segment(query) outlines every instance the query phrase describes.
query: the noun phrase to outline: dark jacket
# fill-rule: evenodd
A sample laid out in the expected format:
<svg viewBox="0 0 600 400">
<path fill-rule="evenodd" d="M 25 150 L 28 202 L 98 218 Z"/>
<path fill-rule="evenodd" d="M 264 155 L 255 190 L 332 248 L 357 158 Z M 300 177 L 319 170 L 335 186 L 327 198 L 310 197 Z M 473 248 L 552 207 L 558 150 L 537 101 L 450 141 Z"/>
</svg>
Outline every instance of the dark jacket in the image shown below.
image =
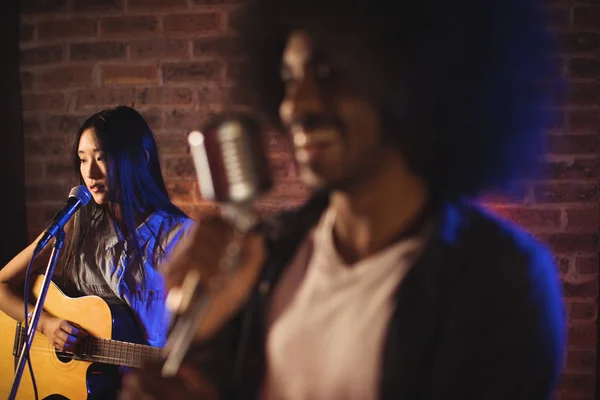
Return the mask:
<svg viewBox="0 0 600 400">
<path fill-rule="evenodd" d="M 497 219 L 480 208 L 468 203 L 446 204 L 436 212 L 434 231 L 426 243 L 423 251 L 396 291 L 396 308 L 390 321 L 381 361 L 383 366 L 379 385 L 381 399 L 548 399 L 555 388 L 563 363 L 566 329 L 564 309 L 555 261 L 547 248 L 508 222 Z M 316 224 L 327 204 L 325 198 L 315 198 L 299 210 L 282 214 L 262 225 L 261 229 L 267 240 L 268 257 L 254 292 L 244 309 L 209 343 L 193 351 L 196 361 L 222 392 L 225 398 L 250 399 L 258 397 L 265 368 L 265 347 L 267 307 L 271 292 L 308 230 Z"/>
</svg>

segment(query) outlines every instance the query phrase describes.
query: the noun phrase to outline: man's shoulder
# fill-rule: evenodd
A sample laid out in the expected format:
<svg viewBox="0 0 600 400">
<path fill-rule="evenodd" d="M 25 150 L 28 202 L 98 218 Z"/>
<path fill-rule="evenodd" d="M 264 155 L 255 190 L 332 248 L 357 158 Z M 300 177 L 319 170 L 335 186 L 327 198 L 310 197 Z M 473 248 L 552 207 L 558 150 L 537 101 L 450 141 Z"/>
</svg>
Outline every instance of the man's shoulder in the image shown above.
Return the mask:
<svg viewBox="0 0 600 400">
<path fill-rule="evenodd" d="M 543 262 L 553 264 L 553 258 L 552 253 L 548 246 L 520 225 L 497 214 L 491 209 L 484 205 L 468 202 L 450 205 L 445 214 L 445 229 L 449 232 L 453 231 L 458 244 L 469 250 L 472 254 L 481 256 L 488 264 L 511 259 L 517 262 Z"/>
<path fill-rule="evenodd" d="M 456 256 L 451 266 L 451 274 L 459 276 L 454 282 L 465 290 L 477 293 L 484 297 L 497 298 L 491 301 L 507 301 L 507 297 L 520 298 L 537 297 L 540 303 L 554 303 L 560 295 L 560 282 L 558 269 L 552 251 L 543 242 L 519 225 L 500 216 L 485 206 L 470 203 L 455 206 L 452 212 L 456 221 L 452 227 L 446 226 L 449 231 L 455 230 L 453 240 L 447 241 Z"/>
</svg>

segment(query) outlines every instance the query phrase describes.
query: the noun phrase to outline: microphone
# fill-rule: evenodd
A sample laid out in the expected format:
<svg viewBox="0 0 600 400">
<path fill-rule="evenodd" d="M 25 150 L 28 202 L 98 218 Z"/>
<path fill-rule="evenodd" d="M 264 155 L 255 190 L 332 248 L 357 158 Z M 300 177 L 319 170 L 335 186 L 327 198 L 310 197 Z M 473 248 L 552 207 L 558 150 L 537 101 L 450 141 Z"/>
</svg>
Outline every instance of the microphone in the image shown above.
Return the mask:
<svg viewBox="0 0 600 400">
<path fill-rule="evenodd" d="M 80 185 L 72 188 L 69 194 L 69 196 L 65 204 L 61 210 L 57 212 L 48 228 L 47 228 L 42 237 L 38 242 L 34 251 L 34 256 L 38 254 L 46 245 L 49 241 L 59 233 L 77 210 L 82 207 L 88 204 L 91 199 L 91 195 L 86 186 Z"/>
<path fill-rule="evenodd" d="M 202 132 L 194 131 L 187 136 L 200 187 L 201 196 L 207 200 L 222 203 L 222 215 L 234 225 L 234 238 L 225 251 L 226 255 L 220 266 L 220 272 L 224 275 L 235 271 L 238 266 L 241 247 L 241 240 L 256 222 L 256 217 L 253 205 L 254 200 L 271 189 L 272 179 L 264 145 L 260 123 L 252 117 L 243 113 L 217 114 L 207 123 Z M 200 275 L 197 271 L 190 271 L 179 290 L 171 290 L 166 300 L 171 309 L 184 310 L 176 322 L 165 346 L 167 357 L 162 368 L 162 375 L 167 376 L 175 376 L 208 306 L 209 295 L 199 293 Z M 220 284 L 219 277 L 215 279 Z M 215 286 L 209 284 L 209 289 Z"/>
<path fill-rule="evenodd" d="M 229 217 L 237 228 L 244 230 L 248 229 L 242 216 L 249 217 L 250 209 L 253 201 L 272 187 L 272 181 L 269 166 L 264 147 L 260 123 L 250 116 L 242 113 L 218 114 L 208 122 L 204 129 L 204 133 L 193 131 L 187 136 L 193 158 L 202 197 L 207 200 L 222 203 L 224 209 L 225 217 Z"/>
</svg>

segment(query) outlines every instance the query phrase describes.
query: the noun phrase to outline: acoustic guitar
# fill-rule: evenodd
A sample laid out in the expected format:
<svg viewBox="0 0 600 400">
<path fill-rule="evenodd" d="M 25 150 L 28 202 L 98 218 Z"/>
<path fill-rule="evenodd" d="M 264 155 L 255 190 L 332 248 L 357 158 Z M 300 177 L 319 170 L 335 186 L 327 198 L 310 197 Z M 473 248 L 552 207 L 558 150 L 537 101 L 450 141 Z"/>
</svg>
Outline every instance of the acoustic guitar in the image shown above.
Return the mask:
<svg viewBox="0 0 600 400">
<path fill-rule="evenodd" d="M 161 349 L 142 344 L 139 335 L 139 330 L 128 308 L 110 306 L 98 296 L 87 296 L 75 298 L 67 296 L 51 281 L 43 309 L 53 316 L 70 321 L 87 331 L 89 335 L 82 340 L 74 353 L 60 352 L 54 349 L 47 337 L 39 332 L 35 334 L 30 351 L 30 357 L 38 392 L 39 399 L 52 398 L 75 400 L 106 397 L 105 388 L 118 386 L 120 382 L 119 366 L 138 368 L 146 360 L 157 360 L 161 358 Z M 7 398 L 11 389 L 15 370 L 25 337 L 23 324 L 0 312 L 0 397 Z M 34 393 L 29 368 L 25 366 L 16 399 L 34 400 Z M 36 297 L 42 291 L 43 275 L 34 280 L 33 293 Z"/>
</svg>

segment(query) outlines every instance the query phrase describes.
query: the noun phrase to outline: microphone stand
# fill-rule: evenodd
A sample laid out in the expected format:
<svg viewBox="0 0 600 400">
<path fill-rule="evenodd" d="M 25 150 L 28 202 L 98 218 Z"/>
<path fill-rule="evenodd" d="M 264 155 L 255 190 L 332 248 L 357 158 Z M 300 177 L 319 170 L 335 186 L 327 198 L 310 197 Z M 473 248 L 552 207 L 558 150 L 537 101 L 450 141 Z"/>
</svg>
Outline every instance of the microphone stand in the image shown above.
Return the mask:
<svg viewBox="0 0 600 400">
<path fill-rule="evenodd" d="M 28 353 L 28 351 L 32 344 L 33 339 L 43 307 L 45 299 L 55 268 L 59 253 L 63 246 L 65 234 L 62 228 L 57 232 L 52 252 L 50 257 L 44 277 L 41 291 L 38 297 L 26 335 L 26 344 L 23 345 L 15 373 L 11 391 L 9 396 L 9 400 L 14 400 L 20 383 Z"/>
</svg>

